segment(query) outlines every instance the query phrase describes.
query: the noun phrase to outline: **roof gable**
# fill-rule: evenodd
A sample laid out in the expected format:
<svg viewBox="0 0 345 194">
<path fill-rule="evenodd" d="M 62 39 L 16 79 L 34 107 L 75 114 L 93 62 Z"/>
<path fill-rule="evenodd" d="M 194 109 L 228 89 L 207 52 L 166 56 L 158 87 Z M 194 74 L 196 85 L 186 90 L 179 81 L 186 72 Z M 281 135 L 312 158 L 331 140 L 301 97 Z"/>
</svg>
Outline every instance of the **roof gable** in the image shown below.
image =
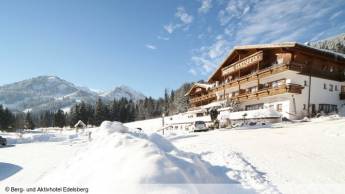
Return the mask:
<svg viewBox="0 0 345 194">
<path fill-rule="evenodd" d="M 251 45 L 235 46 L 233 49 L 226 58 L 218 67 L 214 72 L 208 79 L 208 82 L 212 82 L 214 77 L 217 75 L 221 74 L 221 69 L 227 65 L 227 64 L 237 56 L 239 60 L 240 58 L 241 52 L 246 51 L 256 51 L 262 49 L 286 48 L 295 48 L 303 50 L 312 51 L 316 52 L 322 56 L 330 58 L 337 61 L 341 61 L 345 62 L 345 55 L 343 54 L 327 50 L 314 48 L 306 45 L 294 42 L 286 42 L 284 43 L 263 44 Z"/>
<path fill-rule="evenodd" d="M 202 88 L 206 90 L 207 90 L 213 86 L 210 84 L 195 83 L 194 83 L 190 90 L 184 95 L 187 96 L 195 89 L 198 88 Z"/>
</svg>

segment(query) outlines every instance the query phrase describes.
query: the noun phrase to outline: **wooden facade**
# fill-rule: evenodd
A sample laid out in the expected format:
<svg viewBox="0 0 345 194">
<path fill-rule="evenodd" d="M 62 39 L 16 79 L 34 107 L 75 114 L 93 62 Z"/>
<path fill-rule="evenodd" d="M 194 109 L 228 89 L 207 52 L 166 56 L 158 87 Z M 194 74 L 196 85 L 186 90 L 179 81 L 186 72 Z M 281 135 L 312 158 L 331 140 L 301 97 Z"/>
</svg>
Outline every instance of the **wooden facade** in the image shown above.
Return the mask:
<svg viewBox="0 0 345 194">
<path fill-rule="evenodd" d="M 264 97 L 287 93 L 300 94 L 304 86 L 291 83 L 286 83 L 282 80 L 276 80 L 272 82 L 282 81 L 278 84 L 262 83 L 262 78 L 269 78 L 279 73 L 286 71 L 293 71 L 299 74 L 337 81 L 345 81 L 345 58 L 334 53 L 320 50 L 296 43 L 283 43 L 281 44 L 271 44 L 243 46 L 235 47 L 234 49 L 226 59 L 208 79 L 208 83 L 210 87 L 199 92 L 191 91 L 188 94 L 191 107 L 197 107 L 219 100 L 225 100 L 229 99 L 233 100 L 242 101 L 259 99 Z M 343 86 L 340 98 L 345 100 L 345 86 Z M 246 84 L 253 83 L 257 83 L 249 88 L 240 87 Z M 230 94 L 226 91 L 230 89 L 236 90 Z"/>
</svg>

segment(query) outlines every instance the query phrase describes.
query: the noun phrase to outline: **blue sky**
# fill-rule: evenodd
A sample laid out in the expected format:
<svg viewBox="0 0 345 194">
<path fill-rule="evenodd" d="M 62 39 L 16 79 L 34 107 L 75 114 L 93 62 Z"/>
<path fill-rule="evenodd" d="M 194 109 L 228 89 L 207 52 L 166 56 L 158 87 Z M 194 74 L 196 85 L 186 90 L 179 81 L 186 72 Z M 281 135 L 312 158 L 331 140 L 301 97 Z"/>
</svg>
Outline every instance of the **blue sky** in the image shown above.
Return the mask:
<svg viewBox="0 0 345 194">
<path fill-rule="evenodd" d="M 214 70 L 230 51 L 234 45 L 290 41 L 304 42 L 322 39 L 345 32 L 345 1 L 331 0 L 281 0 L 274 1 L 262 0 L 129 0 L 124 1 L 105 0 L 0 0 L 0 65 L 1 69 L 0 84 L 5 84 L 41 75 L 55 75 L 81 86 L 86 86 L 93 89 L 107 90 L 122 84 L 128 85 L 148 95 L 156 97 L 163 95 L 164 88 L 174 89 L 187 81 L 196 81 L 207 78 L 210 73 Z"/>
</svg>

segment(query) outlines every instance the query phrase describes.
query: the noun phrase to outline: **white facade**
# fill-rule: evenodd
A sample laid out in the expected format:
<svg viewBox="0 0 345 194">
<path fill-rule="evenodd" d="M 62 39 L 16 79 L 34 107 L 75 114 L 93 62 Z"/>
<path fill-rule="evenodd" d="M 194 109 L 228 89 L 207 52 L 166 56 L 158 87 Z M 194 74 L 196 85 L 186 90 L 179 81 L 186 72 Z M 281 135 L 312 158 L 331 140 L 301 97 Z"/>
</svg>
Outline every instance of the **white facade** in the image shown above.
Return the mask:
<svg viewBox="0 0 345 194">
<path fill-rule="evenodd" d="M 299 119 L 307 116 L 308 110 L 309 86 L 309 76 L 299 74 L 298 72 L 288 70 L 265 78 L 260 79 L 260 84 L 264 84 L 270 82 L 278 80 L 285 79 L 286 84 L 296 84 L 300 85 L 304 87 L 301 94 L 289 93 L 265 97 L 258 100 L 251 100 L 240 103 L 240 109 L 245 111 L 246 106 L 250 105 L 261 104 L 259 108 L 270 109 L 274 109 L 280 111 L 284 117 L 291 119 Z M 320 112 L 320 107 L 322 110 L 322 106 L 331 106 L 333 109 L 335 105 L 338 111 L 345 104 L 345 100 L 340 100 L 341 87 L 345 85 L 345 82 L 341 82 L 315 77 L 311 77 L 310 100 L 310 112 L 314 111 L 315 113 Z M 241 89 L 246 89 L 257 85 L 257 81 L 253 81 L 241 85 Z M 237 86 L 232 88 L 228 89 L 224 92 L 230 94 L 239 90 Z M 224 94 L 223 92 L 219 92 L 216 96 L 220 96 Z"/>
</svg>

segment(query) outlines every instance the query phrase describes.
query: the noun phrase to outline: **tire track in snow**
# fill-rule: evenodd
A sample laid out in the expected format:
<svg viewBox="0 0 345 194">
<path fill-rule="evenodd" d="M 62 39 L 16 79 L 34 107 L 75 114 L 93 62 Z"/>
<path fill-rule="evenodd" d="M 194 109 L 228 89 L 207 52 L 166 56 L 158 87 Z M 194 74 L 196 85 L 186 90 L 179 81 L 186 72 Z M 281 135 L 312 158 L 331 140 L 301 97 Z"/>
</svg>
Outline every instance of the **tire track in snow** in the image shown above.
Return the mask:
<svg viewBox="0 0 345 194">
<path fill-rule="evenodd" d="M 187 145 L 181 146 L 175 145 L 180 149 L 186 151 L 200 154 L 201 158 L 206 161 L 213 165 L 220 166 L 224 166 L 228 169 L 227 176 L 231 179 L 239 182 L 243 187 L 253 189 L 258 193 L 267 194 L 280 194 L 281 192 L 265 177 L 266 173 L 260 171 L 251 163 L 241 153 L 232 151 L 227 149 L 221 150 L 215 146 L 207 144 L 207 149 L 205 149 L 206 145 L 204 146 L 200 144 L 196 147 L 195 145 Z"/>
</svg>

